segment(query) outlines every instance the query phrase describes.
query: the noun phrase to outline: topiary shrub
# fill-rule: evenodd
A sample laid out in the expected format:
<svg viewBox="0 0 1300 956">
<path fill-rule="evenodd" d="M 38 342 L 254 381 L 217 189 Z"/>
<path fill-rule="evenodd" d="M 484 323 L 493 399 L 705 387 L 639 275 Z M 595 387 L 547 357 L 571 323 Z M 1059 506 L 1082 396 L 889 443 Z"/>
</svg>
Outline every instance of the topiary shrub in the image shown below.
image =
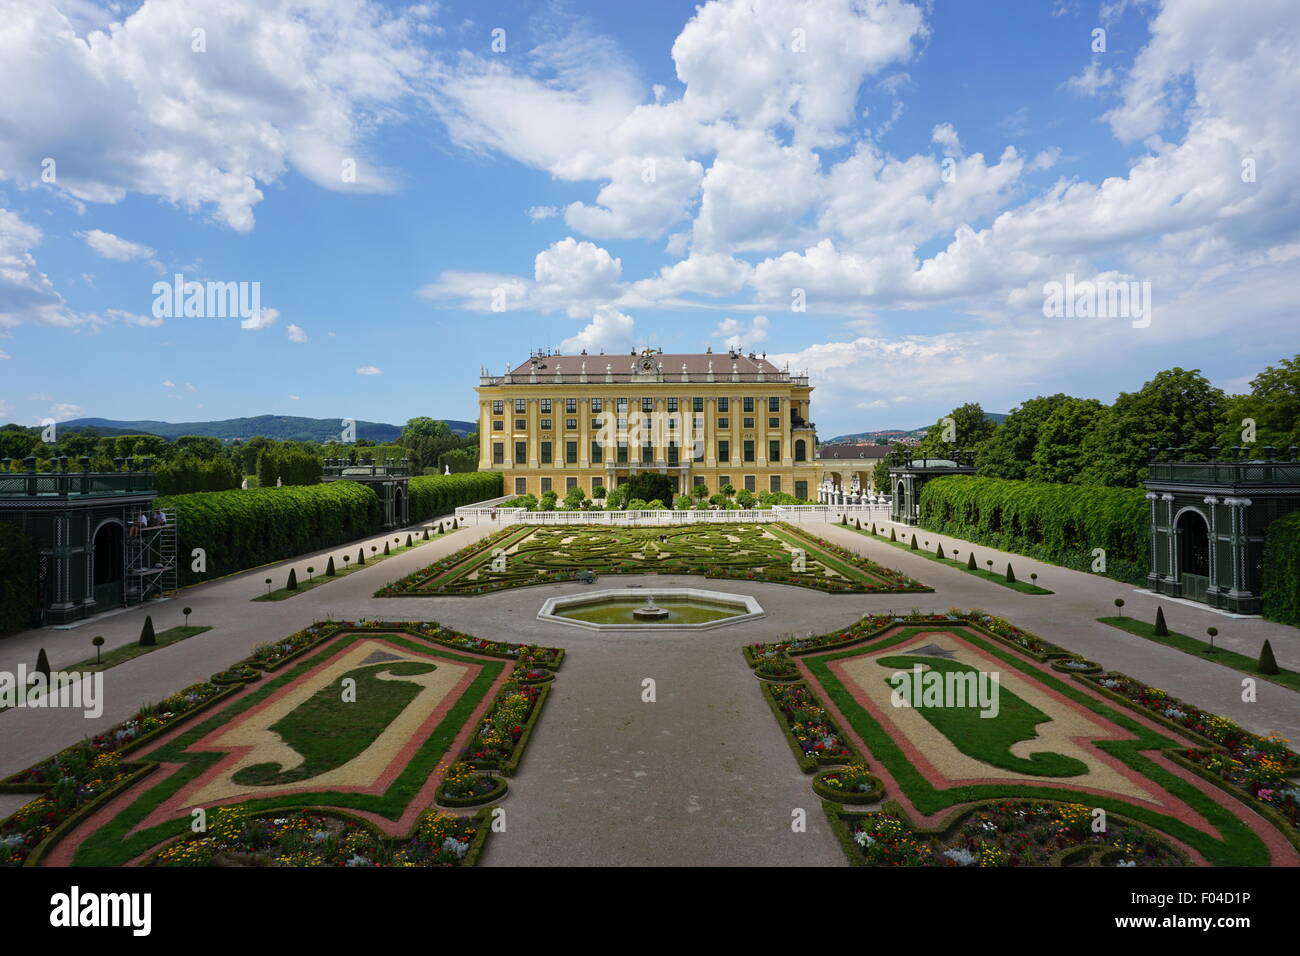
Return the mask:
<svg viewBox="0 0 1300 956">
<path fill-rule="evenodd" d="M 941 541 L 937 546 L 936 557 L 940 559 L 945 559 L 945 554 Z"/>
<path fill-rule="evenodd" d="M 391 554 L 389 545 L 387 541 L 385 541 L 383 553 L 385 556 L 389 556 Z"/>
<path fill-rule="evenodd" d="M 413 540 L 411 534 L 408 533 L 406 537 L 405 547 L 413 547 Z"/>
<path fill-rule="evenodd" d="M 437 529 L 437 534 L 441 535 L 445 533 L 444 524 L 440 522 Z"/>
<path fill-rule="evenodd" d="M 848 526 L 847 518 L 847 514 L 842 515 L 841 524 L 843 526 Z"/>
<path fill-rule="evenodd" d="M 426 541 L 429 540 L 429 529 L 426 527 L 423 531 L 422 540 Z"/>
<path fill-rule="evenodd" d="M 895 529 L 891 528 L 890 535 L 890 542 L 897 542 L 897 539 Z"/>
<path fill-rule="evenodd" d="M 44 676 L 45 682 L 45 687 L 48 693 L 51 683 L 51 667 L 45 649 L 42 647 L 39 651 L 36 667 L 36 671 Z"/>
<path fill-rule="evenodd" d="M 458 530 L 458 519 L 453 517 L 452 527 L 451 525 L 451 530 Z"/>
<path fill-rule="evenodd" d="M 335 562 L 333 556 L 331 555 L 328 561 L 325 573 L 326 576 L 331 577 L 336 576 Z"/>
<path fill-rule="evenodd" d="M 972 570 L 976 570 L 977 568 L 976 558 L 973 551 L 969 553 L 968 560 L 966 564 L 967 569 Z"/>
<path fill-rule="evenodd" d="M 860 531 L 861 529 L 860 519 L 855 519 L 855 528 Z"/>
<path fill-rule="evenodd" d="M 357 562 L 359 566 L 366 564 L 365 557 L 365 550 L 363 545 L 358 552 Z"/>
<path fill-rule="evenodd" d="M 1158 606 L 1154 627 L 1154 635 L 1159 636 L 1168 636 L 1169 632 L 1166 623 L 1162 607 Z"/>
<path fill-rule="evenodd" d="M 151 616 L 147 615 L 144 622 L 138 642 L 140 646 L 148 647 L 155 646 L 157 642 L 154 627 Z"/>
<path fill-rule="evenodd" d="M 1271 645 L 1270 641 L 1266 639 L 1261 650 L 1257 666 L 1258 672 L 1265 675 L 1276 675 L 1280 673 L 1280 669 L 1276 661 Z"/>
<path fill-rule="evenodd" d="M 1017 579 L 1016 578 L 1011 564 L 1009 561 L 1008 563 L 1005 576 L 1007 583 L 1015 583 Z"/>
<path fill-rule="evenodd" d="M 916 535 L 912 534 L 910 541 L 910 550 L 919 550 Z"/>
<path fill-rule="evenodd" d="M 296 569 L 291 568 L 288 577 L 286 587 L 287 590 L 293 591 L 298 589 L 298 583 L 296 575 Z"/>
</svg>

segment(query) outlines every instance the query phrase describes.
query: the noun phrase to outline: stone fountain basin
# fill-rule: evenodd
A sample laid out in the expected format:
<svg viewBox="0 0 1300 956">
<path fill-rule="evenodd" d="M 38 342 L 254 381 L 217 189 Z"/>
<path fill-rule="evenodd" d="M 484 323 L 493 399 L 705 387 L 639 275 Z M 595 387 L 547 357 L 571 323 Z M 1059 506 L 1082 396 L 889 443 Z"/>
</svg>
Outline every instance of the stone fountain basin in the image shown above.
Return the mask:
<svg viewBox="0 0 1300 956">
<path fill-rule="evenodd" d="M 589 592 L 550 598 L 545 601 L 537 616 L 538 620 L 597 631 L 654 630 L 701 631 L 764 618 L 765 612 L 754 597 L 743 595 L 689 588 L 624 588 Z M 563 612 L 587 606 L 632 601 L 642 604 L 650 597 L 671 607 L 673 601 L 695 601 L 721 605 L 735 612 L 714 620 L 697 623 L 645 620 L 622 623 L 597 623 L 564 616 Z"/>
</svg>

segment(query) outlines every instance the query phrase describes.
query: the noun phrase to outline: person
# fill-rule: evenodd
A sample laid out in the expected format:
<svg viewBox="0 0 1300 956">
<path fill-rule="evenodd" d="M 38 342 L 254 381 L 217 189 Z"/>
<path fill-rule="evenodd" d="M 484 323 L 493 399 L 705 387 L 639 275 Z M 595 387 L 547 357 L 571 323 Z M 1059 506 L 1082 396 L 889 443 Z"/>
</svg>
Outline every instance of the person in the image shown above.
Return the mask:
<svg viewBox="0 0 1300 956">
<path fill-rule="evenodd" d="M 164 512 L 160 508 L 155 514 L 153 522 L 155 526 L 164 527 L 167 525 L 167 518 Z"/>
<path fill-rule="evenodd" d="M 148 528 L 150 525 L 148 511 L 140 512 L 138 519 L 139 528 L 141 531 Z"/>
</svg>

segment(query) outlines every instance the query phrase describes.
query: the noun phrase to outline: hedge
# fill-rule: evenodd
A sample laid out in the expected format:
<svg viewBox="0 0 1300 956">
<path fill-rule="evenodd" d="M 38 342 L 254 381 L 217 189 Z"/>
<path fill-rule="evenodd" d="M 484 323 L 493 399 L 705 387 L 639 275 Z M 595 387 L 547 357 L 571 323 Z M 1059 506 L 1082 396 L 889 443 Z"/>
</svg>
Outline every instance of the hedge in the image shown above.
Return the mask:
<svg viewBox="0 0 1300 956">
<path fill-rule="evenodd" d="M 1150 513 L 1143 489 L 1041 483 L 976 476 L 943 476 L 925 483 L 919 497 L 920 527 L 1076 570 L 1092 572 L 1094 548 L 1106 549 L 1106 576 L 1132 584 L 1144 584 L 1149 568 Z"/>
<path fill-rule="evenodd" d="M 1300 626 L 1300 511 L 1295 511 L 1287 516 L 1273 522 L 1266 532 L 1262 563 L 1262 613 L 1265 618 Z"/>
<path fill-rule="evenodd" d="M 38 563 L 36 546 L 32 539 L 11 522 L 0 521 L 0 636 L 26 629 L 33 625 L 37 611 L 36 580 Z"/>
<path fill-rule="evenodd" d="M 503 476 L 498 472 L 468 472 L 456 474 L 414 477 L 409 481 L 410 503 L 410 521 L 416 522 L 453 511 L 456 507 L 502 496 Z"/>
<path fill-rule="evenodd" d="M 276 487 L 159 497 L 155 506 L 177 510 L 178 560 L 181 584 L 191 584 L 333 546 L 378 532 L 382 526 L 382 509 L 374 491 L 356 482 L 341 481 L 321 485 Z M 193 572 L 192 551 L 197 547 L 206 551 L 206 572 Z"/>
</svg>

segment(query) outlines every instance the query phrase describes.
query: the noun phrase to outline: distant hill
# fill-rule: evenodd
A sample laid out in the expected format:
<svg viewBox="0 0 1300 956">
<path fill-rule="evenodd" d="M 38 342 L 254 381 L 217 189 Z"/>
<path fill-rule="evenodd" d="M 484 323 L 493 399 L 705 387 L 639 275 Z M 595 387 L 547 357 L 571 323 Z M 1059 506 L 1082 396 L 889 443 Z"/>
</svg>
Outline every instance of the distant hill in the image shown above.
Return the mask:
<svg viewBox="0 0 1300 956">
<path fill-rule="evenodd" d="M 828 440 L 822 444 L 852 443 L 874 443 L 887 444 L 895 440 L 909 437 L 923 440 L 930 426 L 920 428 L 911 430 L 893 429 L 884 429 L 843 435 Z M 1006 413 L 998 413 L 986 412 L 986 418 L 1000 425 L 1008 417 Z"/>
<path fill-rule="evenodd" d="M 215 437 L 224 441 L 245 440 L 258 436 L 281 440 L 325 442 L 339 438 L 342 426 L 339 418 L 322 419 L 293 416 L 265 415 L 216 421 L 174 423 L 149 420 L 125 421 L 96 418 L 79 418 L 60 423 L 63 429 L 94 428 L 102 435 L 153 434 L 170 440 L 185 434 Z M 402 426 L 357 420 L 355 438 L 371 440 L 379 443 L 390 442 L 399 437 Z M 452 431 L 462 437 L 477 428 L 477 423 L 454 420 L 445 420 Z"/>
</svg>

